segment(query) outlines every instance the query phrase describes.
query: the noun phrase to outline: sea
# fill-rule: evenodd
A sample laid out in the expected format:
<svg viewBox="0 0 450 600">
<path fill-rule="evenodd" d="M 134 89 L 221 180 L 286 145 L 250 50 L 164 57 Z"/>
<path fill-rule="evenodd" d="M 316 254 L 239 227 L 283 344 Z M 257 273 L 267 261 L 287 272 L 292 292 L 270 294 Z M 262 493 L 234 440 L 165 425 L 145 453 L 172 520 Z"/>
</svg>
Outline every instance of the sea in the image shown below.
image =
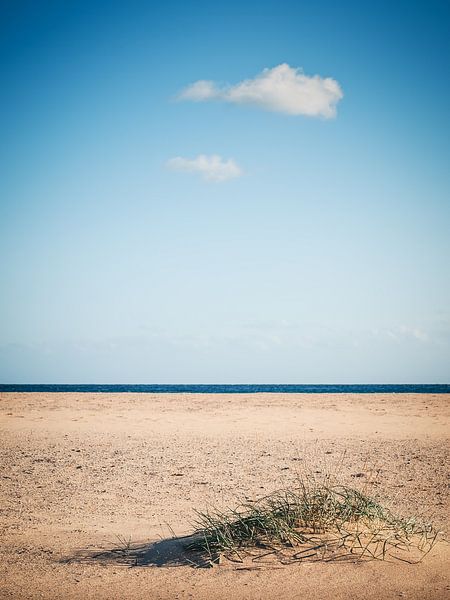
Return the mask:
<svg viewBox="0 0 450 600">
<path fill-rule="evenodd" d="M 320 394 L 325 393 L 356 393 L 360 394 L 379 393 L 410 393 L 445 394 L 450 393 L 450 384 L 0 384 L 0 392 L 40 392 L 44 393 L 53 392 L 100 393 L 173 393 L 220 394 L 288 393 Z"/>
</svg>

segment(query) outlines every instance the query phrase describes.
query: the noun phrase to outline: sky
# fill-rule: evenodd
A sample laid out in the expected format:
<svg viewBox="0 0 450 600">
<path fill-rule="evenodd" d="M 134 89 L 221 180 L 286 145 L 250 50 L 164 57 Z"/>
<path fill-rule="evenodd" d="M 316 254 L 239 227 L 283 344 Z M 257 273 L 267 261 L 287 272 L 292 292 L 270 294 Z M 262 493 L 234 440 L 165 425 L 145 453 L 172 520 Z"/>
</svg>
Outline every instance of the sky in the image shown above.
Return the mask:
<svg viewBox="0 0 450 600">
<path fill-rule="evenodd" d="M 0 171 L 0 383 L 450 383 L 450 180 L 448 167 L 450 139 L 450 3 L 444 0 L 358 2 L 311 1 L 145 2 L 4 0 L 0 7 Z"/>
</svg>

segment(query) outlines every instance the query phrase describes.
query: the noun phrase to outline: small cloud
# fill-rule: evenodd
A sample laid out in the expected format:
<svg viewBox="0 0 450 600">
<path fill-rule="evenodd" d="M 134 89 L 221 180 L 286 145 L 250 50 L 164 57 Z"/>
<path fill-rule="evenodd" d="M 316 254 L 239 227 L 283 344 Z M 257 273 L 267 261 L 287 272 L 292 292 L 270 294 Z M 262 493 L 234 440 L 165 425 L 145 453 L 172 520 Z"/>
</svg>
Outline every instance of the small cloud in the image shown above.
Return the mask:
<svg viewBox="0 0 450 600">
<path fill-rule="evenodd" d="M 170 170 L 201 174 L 204 180 L 215 182 L 221 182 L 239 177 L 244 174 L 242 170 L 233 159 L 224 160 L 218 155 L 200 155 L 193 159 L 189 159 L 181 157 L 176 157 L 169 160 L 166 165 Z"/>
<path fill-rule="evenodd" d="M 417 327 L 403 326 L 397 326 L 397 327 L 381 329 L 375 329 L 371 331 L 372 335 L 377 338 L 381 338 L 386 337 L 395 342 L 400 343 L 414 341 L 422 343 L 427 343 L 432 341 L 429 333 Z"/>
<path fill-rule="evenodd" d="M 201 80 L 196 82 L 188 87 L 180 94 L 179 98 L 185 100 L 199 101 L 203 101 L 213 99 L 217 97 L 217 89 L 214 82 Z"/>
<path fill-rule="evenodd" d="M 399 333 L 405 337 L 414 339 L 420 342 L 424 342 L 425 343 L 429 341 L 429 337 L 428 333 L 416 327 L 411 327 L 403 326 L 399 328 Z"/>
<path fill-rule="evenodd" d="M 279 112 L 291 115 L 304 115 L 314 117 L 332 118 L 336 116 L 336 105 L 343 97 L 342 89 L 337 81 L 328 77 L 323 79 L 320 75 L 310 76 L 305 75 L 301 69 L 291 67 L 285 63 L 272 68 L 267 68 L 254 78 L 245 80 L 235 85 L 227 86 L 219 86 L 212 81 L 200 80 L 188 86 L 177 96 L 181 100 L 189 100 L 198 102 L 212 100 L 220 100 L 231 103 L 253 105 L 269 111 Z"/>
</svg>

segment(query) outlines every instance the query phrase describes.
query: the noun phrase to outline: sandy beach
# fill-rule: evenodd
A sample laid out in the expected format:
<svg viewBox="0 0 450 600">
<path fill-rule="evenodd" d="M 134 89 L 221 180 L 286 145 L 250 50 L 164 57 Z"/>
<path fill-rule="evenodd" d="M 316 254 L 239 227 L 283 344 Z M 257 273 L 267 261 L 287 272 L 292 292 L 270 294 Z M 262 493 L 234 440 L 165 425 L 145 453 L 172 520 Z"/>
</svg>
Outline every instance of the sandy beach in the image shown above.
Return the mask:
<svg viewBox="0 0 450 600">
<path fill-rule="evenodd" d="M 408 394 L 146 394 L 4 393 L 0 395 L 1 443 L 1 523 L 0 597 L 18 600 L 27 598 L 70 599 L 201 599 L 392 598 L 442 599 L 450 597 L 449 548 L 444 540 L 419 564 L 373 561 L 335 563 L 305 562 L 284 566 L 273 564 L 248 569 L 229 564 L 203 570 L 176 563 L 170 555 L 149 552 L 146 564 L 132 568 L 113 560 L 95 559 L 95 552 L 114 548 L 122 540 L 148 545 L 191 533 L 195 510 L 211 505 L 232 506 L 244 499 L 251 499 L 294 484 L 305 467 L 325 472 L 343 459 L 342 478 L 349 485 L 364 485 L 404 513 L 431 515 L 436 526 L 446 532 L 449 526 L 448 470 L 450 405 L 448 395 Z"/>
</svg>

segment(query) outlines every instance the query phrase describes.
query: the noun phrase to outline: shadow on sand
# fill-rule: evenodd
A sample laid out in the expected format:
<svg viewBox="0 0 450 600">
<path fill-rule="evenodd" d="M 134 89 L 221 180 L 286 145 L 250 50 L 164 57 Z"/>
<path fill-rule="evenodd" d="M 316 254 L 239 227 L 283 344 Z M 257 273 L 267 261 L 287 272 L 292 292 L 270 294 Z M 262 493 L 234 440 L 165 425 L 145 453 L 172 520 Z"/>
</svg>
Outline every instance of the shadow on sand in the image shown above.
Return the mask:
<svg viewBox="0 0 450 600">
<path fill-rule="evenodd" d="M 176 567 L 209 568 L 222 563 L 220 556 L 216 555 L 213 559 L 208 554 L 188 549 L 188 545 L 199 538 L 192 535 L 181 537 L 173 537 L 145 543 L 134 543 L 123 538 L 117 537 L 118 545 L 111 544 L 108 549 L 86 548 L 77 550 L 73 555 L 63 558 L 59 562 L 64 564 L 75 563 L 110 565 L 130 567 Z M 228 558 L 225 563 L 239 570 L 258 570 L 264 568 L 281 568 L 286 565 L 302 562 L 314 562 L 322 560 L 318 555 L 309 548 L 293 553 L 288 551 L 284 553 L 276 548 L 267 547 L 262 552 L 257 551 L 245 557 L 245 560 Z M 355 562 L 355 556 L 351 554 L 338 555 L 326 558 L 323 562 Z"/>
<path fill-rule="evenodd" d="M 186 549 L 187 544 L 192 541 L 193 536 L 175 537 L 147 543 L 132 543 L 124 539 L 118 538 L 119 543 L 115 546 L 108 549 L 81 549 L 75 552 L 72 556 L 63 558 L 61 562 L 65 563 L 80 562 L 85 563 L 109 565 L 113 564 L 134 567 L 152 566 L 159 567 L 167 567 L 190 566 L 196 568 L 206 568 L 212 566 L 210 561 L 203 556 Z"/>
</svg>

